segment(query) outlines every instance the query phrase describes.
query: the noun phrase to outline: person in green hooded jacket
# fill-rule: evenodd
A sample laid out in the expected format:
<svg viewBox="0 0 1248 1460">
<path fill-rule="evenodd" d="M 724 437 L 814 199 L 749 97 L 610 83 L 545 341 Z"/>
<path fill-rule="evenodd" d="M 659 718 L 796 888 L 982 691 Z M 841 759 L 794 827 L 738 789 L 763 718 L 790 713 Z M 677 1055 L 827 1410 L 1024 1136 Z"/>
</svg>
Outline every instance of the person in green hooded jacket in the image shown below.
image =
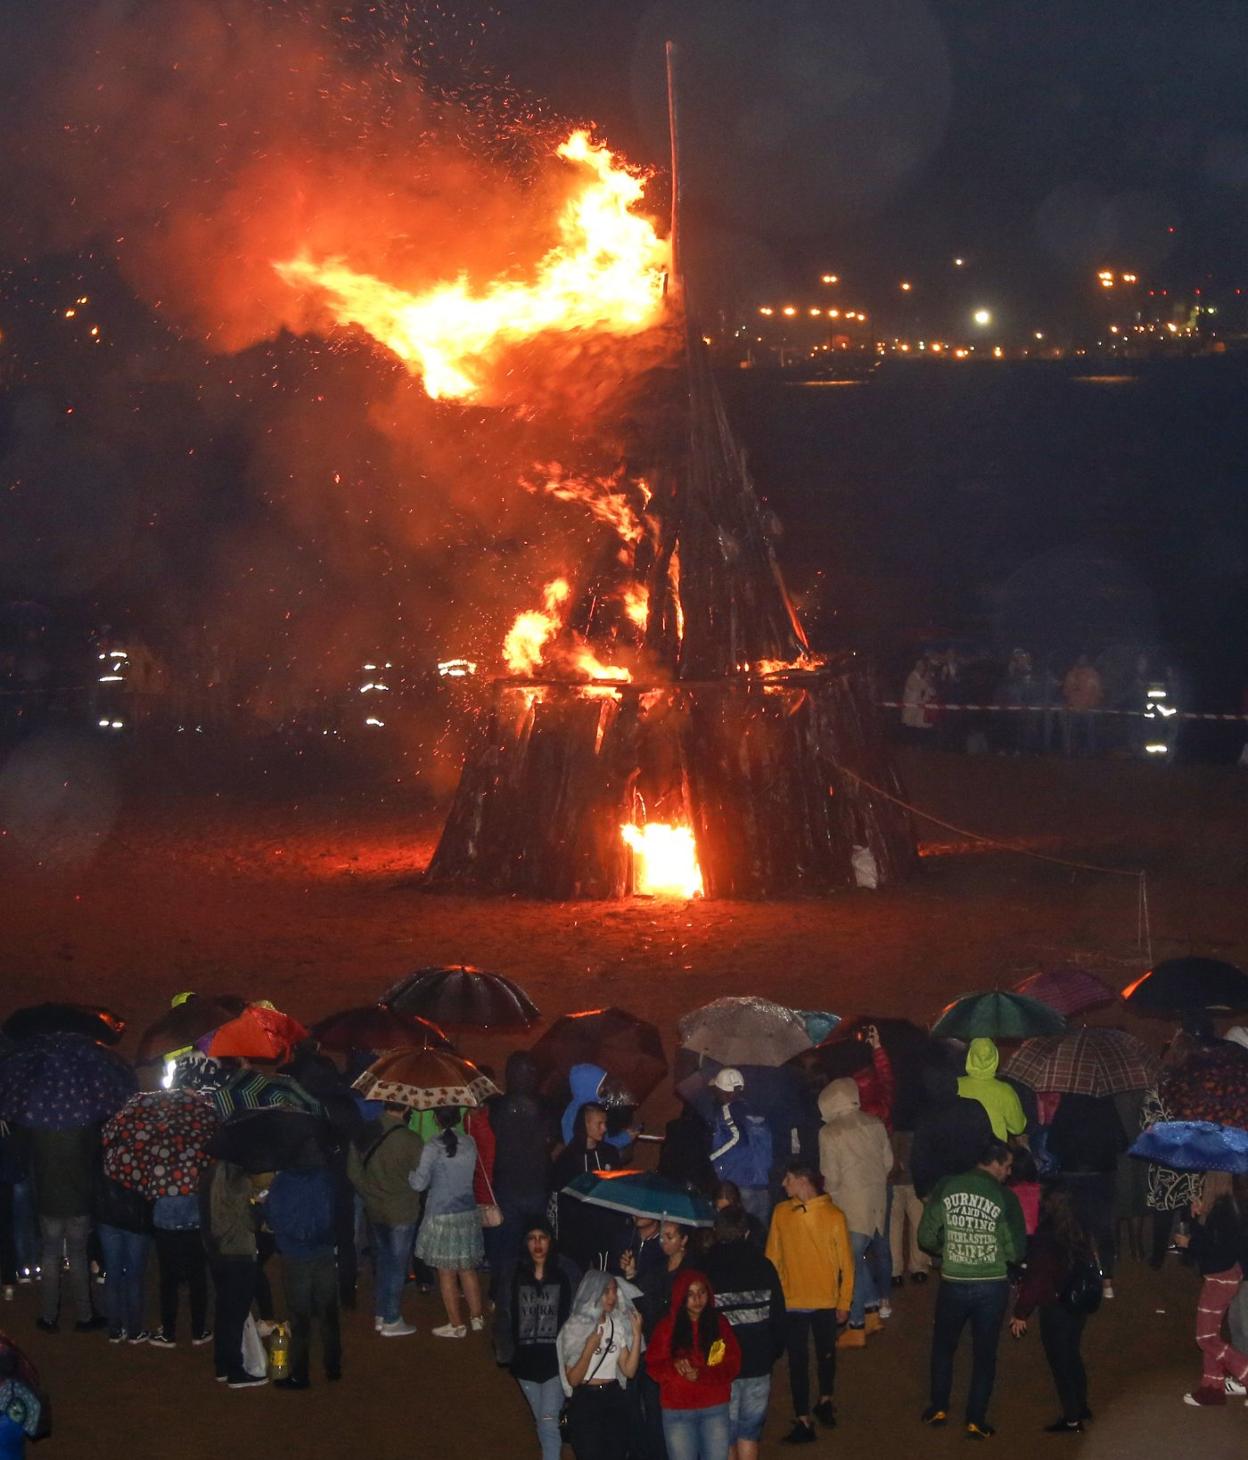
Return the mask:
<svg viewBox="0 0 1248 1460">
<path fill-rule="evenodd" d="M 1004 1142 L 1022 1135 L 1026 1129 L 1026 1118 L 1017 1093 L 1010 1085 L 996 1077 L 999 1060 L 999 1051 L 991 1039 L 980 1037 L 971 1040 L 966 1057 L 966 1074 L 958 1079 L 958 1096 L 977 1100 L 987 1113 L 995 1138 Z"/>
</svg>

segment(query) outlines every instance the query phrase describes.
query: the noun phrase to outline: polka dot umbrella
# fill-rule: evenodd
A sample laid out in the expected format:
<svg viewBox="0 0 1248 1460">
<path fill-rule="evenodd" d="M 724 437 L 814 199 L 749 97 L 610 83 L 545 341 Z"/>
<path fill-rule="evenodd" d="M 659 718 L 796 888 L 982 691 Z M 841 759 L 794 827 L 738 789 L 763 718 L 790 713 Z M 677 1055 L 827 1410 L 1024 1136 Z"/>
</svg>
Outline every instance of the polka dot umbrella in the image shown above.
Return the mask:
<svg viewBox="0 0 1248 1460">
<path fill-rule="evenodd" d="M 217 1134 L 219 1123 L 211 1098 L 190 1090 L 176 1089 L 136 1093 L 104 1126 L 101 1135 L 104 1172 L 114 1180 L 150 1200 L 168 1196 L 195 1195 L 207 1148 Z"/>
<path fill-rule="evenodd" d="M 129 1065 L 117 1054 L 83 1035 L 60 1033 L 38 1036 L 23 1042 L 0 1062 L 0 1120 L 36 1129 L 65 1130 L 101 1122 L 115 1113 L 135 1090 L 135 1076 Z"/>
</svg>

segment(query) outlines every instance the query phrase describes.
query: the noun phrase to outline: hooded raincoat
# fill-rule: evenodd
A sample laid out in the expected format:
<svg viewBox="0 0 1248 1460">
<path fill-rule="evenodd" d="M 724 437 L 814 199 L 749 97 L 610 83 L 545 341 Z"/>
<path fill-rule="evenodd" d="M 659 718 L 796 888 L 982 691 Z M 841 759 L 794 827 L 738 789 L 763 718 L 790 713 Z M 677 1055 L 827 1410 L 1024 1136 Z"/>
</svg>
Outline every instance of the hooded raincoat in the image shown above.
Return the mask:
<svg viewBox="0 0 1248 1460">
<path fill-rule="evenodd" d="M 730 1403 L 732 1383 L 742 1367 L 740 1347 L 728 1321 L 715 1307 L 714 1292 L 706 1275 L 696 1270 L 682 1270 L 676 1277 L 668 1313 L 655 1328 L 646 1356 L 647 1371 L 659 1386 L 662 1409 L 668 1410 L 706 1409 Z M 684 1307 L 689 1288 L 695 1280 L 707 1288 L 708 1306 L 714 1317 L 717 1335 L 704 1352 L 697 1327 L 693 1328 L 689 1346 L 674 1347 L 676 1319 Z M 676 1364 L 681 1358 L 689 1362 L 695 1371 L 694 1379 L 688 1379 L 677 1370 Z"/>
<path fill-rule="evenodd" d="M 603 1330 L 598 1351 L 605 1352 L 608 1344 L 615 1343 L 618 1349 L 627 1349 L 631 1342 L 633 1318 L 636 1309 L 631 1297 L 631 1286 L 598 1269 L 590 1269 L 581 1279 L 574 1297 L 570 1314 L 557 1336 L 558 1372 L 565 1394 L 571 1397 L 573 1390 L 568 1378 L 568 1371 L 575 1366 L 591 1333 L 601 1326 Z M 608 1283 L 616 1283 L 617 1295 L 616 1307 L 611 1314 L 605 1314 L 603 1300 Z M 628 1380 L 622 1372 L 617 1371 L 617 1383 L 626 1388 Z M 593 1374 L 598 1354 L 590 1364 L 589 1375 Z"/>
<path fill-rule="evenodd" d="M 821 1169 L 827 1194 L 843 1213 L 850 1231 L 870 1236 L 884 1229 L 888 1176 L 894 1161 L 889 1135 L 881 1118 L 864 1113 L 859 1106 L 859 1087 L 854 1079 L 847 1077 L 831 1081 L 819 1095 L 819 1110 L 823 1122 L 819 1143 Z"/>
<path fill-rule="evenodd" d="M 958 1080 L 958 1095 L 978 1101 L 986 1110 L 995 1138 L 1004 1141 L 1026 1130 L 1026 1119 L 1017 1094 L 1009 1085 L 996 1077 L 999 1060 L 998 1048 L 991 1039 L 981 1037 L 970 1040 L 966 1060 L 966 1074 Z"/>
<path fill-rule="evenodd" d="M 569 1075 L 571 1098 L 561 1117 L 561 1135 L 565 1144 L 572 1142 L 576 1117 L 582 1105 L 598 1100 L 600 1089 L 608 1073 L 603 1067 L 592 1063 L 572 1065 Z M 627 1130 L 605 1136 L 606 1143 L 617 1148 L 627 1147 L 633 1141 Z"/>
</svg>

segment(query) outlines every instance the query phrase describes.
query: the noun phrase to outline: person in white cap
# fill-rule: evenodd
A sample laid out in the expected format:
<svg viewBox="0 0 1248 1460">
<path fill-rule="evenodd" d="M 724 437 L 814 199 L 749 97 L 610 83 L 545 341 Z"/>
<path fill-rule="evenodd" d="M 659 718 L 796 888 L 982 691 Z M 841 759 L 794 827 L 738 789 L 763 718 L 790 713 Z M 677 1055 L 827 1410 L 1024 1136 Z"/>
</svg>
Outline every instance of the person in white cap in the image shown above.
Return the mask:
<svg viewBox="0 0 1248 1460">
<path fill-rule="evenodd" d="M 771 1133 L 763 1118 L 753 1113 L 745 1100 L 736 1098 L 745 1090 L 745 1080 L 740 1070 L 733 1067 L 723 1067 L 712 1080 L 709 1088 L 716 1107 L 711 1124 L 711 1163 L 719 1180 L 732 1182 L 739 1188 L 742 1207 L 766 1228 L 772 1214 L 768 1184 L 772 1159 Z"/>
</svg>

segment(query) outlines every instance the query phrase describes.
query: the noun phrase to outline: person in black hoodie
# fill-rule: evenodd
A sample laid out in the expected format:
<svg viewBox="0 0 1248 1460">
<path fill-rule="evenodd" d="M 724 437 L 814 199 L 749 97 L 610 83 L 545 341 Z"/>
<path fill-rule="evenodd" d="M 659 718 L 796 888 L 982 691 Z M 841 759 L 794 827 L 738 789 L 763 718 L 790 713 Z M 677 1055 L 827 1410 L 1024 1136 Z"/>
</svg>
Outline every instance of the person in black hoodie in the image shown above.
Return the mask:
<svg viewBox="0 0 1248 1460">
<path fill-rule="evenodd" d="M 1118 1159 L 1129 1145 L 1112 1097 L 1063 1094 L 1048 1133 L 1047 1150 L 1058 1161 L 1062 1176 L 1070 1190 L 1076 1220 L 1091 1239 L 1103 1273 L 1105 1297 L 1112 1298 L 1116 1250 L 1114 1210 Z"/>
<path fill-rule="evenodd" d="M 958 1073 L 947 1061 L 927 1063 L 922 1072 L 922 1083 L 926 1099 L 915 1125 L 911 1149 L 910 1168 L 916 1195 L 924 1200 L 939 1180 L 973 1169 L 994 1135 L 985 1107 L 977 1100 L 958 1095 Z"/>
<path fill-rule="evenodd" d="M 145 1273 L 152 1245 L 152 1203 L 137 1192 L 121 1185 L 104 1173 L 102 1160 L 97 1163 L 93 1208 L 94 1221 L 103 1253 L 105 1274 L 104 1305 L 110 1342 L 148 1343 L 152 1336 L 145 1326 Z"/>
<path fill-rule="evenodd" d="M 730 1404 L 731 1443 L 737 1460 L 756 1460 L 769 1401 L 772 1368 L 786 1346 L 786 1311 L 782 1286 L 776 1269 L 752 1239 L 748 1214 L 740 1206 L 728 1206 L 716 1213 L 714 1243 L 702 1264 L 716 1294 L 716 1307 L 727 1320 L 741 1350 L 741 1368 L 733 1383 Z"/>
<path fill-rule="evenodd" d="M 557 1337 L 571 1310 L 573 1286 L 556 1253 L 552 1229 L 543 1217 L 533 1216 L 523 1220 L 525 1250 L 512 1272 L 509 1303 L 512 1357 L 509 1366 L 533 1414 L 543 1460 L 559 1460 L 562 1445 L 559 1418 L 565 1400 L 559 1376 Z"/>
<path fill-rule="evenodd" d="M 584 1172 L 621 1169 L 622 1163 L 618 1150 L 606 1142 L 607 1116 L 605 1108 L 594 1101 L 580 1106 L 574 1119 L 572 1139 L 555 1161 L 552 1176 L 552 1189 L 556 1196 L 558 1236 L 561 1250 L 583 1272 L 595 1267 L 609 1267 L 629 1239 L 631 1223 L 627 1217 L 563 1194 L 563 1190 L 574 1177 Z"/>
</svg>

